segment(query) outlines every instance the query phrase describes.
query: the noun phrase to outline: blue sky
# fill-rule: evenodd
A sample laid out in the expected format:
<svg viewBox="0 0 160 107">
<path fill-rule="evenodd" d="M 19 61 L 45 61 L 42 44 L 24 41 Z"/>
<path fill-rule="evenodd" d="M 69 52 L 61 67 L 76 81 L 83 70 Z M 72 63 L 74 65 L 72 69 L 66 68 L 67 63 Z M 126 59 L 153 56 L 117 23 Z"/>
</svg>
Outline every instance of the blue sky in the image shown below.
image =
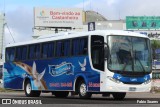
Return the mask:
<svg viewBox="0 0 160 107">
<path fill-rule="evenodd" d="M 49 5 L 47 4 L 54 6 L 56 4 L 57 5 L 58 4 L 60 6 L 64 4 L 68 5 L 72 5 L 80 2 L 83 0 L 3 0 L 7 3 L 5 4 L 10 4 L 23 5 L 21 4 L 30 5 L 34 5 L 32 6 L 39 5 L 44 5 L 42 4 L 47 5 L 45 4 Z"/>
<path fill-rule="evenodd" d="M 26 39 L 29 40 L 33 34 L 33 33 L 32 29 L 34 25 L 33 24 L 33 8 L 36 7 L 49 7 L 53 8 L 60 7 L 58 8 L 69 7 L 76 7 L 76 5 L 83 3 L 83 0 L 1 0 L 0 3 L 0 12 L 4 12 L 5 10 L 6 18 L 6 22 L 10 29 L 12 34 L 15 39 L 16 42 L 23 41 L 25 40 Z M 5 31 L 6 43 L 11 43 L 14 41 L 11 39 L 7 39 L 10 38 L 11 38 L 9 32 L 7 28 Z M 25 37 L 25 39 L 23 38 Z"/>
<path fill-rule="evenodd" d="M 35 7 L 68 7 L 73 6 L 82 2 L 84 1 L 82 0 L 1 0 L 0 4 L 1 4 L 0 6 L 2 6 L 1 9 L 2 10 L 3 10 L 3 6 L 5 3 L 6 9 L 6 11 L 10 10 L 17 7 L 23 7 L 21 6 L 30 8 Z"/>
<path fill-rule="evenodd" d="M 160 16 L 160 11 L 159 13 L 160 7 L 160 0 L 5 0 L 0 0 L 0 12 L 4 12 L 4 1 L 5 1 L 5 6 L 6 22 L 9 27 L 11 30 L 12 34 L 17 42 L 20 41 L 25 41 L 26 39 L 30 39 L 33 34 L 33 33 L 32 29 L 34 25 L 33 22 L 34 22 L 33 9 L 35 7 L 46 7 L 57 8 L 55 7 L 62 8 L 67 7 L 72 8 L 77 7 L 82 9 L 84 5 L 84 10 L 92 10 L 97 12 L 101 14 L 108 19 L 111 20 L 125 19 L 126 16 L 145 16 L 143 15 L 150 16 Z M 7 39 L 6 42 L 9 43 L 14 41 L 7 38 L 10 38 L 11 38 L 8 30 L 6 28 L 5 30 L 5 36 Z"/>
</svg>

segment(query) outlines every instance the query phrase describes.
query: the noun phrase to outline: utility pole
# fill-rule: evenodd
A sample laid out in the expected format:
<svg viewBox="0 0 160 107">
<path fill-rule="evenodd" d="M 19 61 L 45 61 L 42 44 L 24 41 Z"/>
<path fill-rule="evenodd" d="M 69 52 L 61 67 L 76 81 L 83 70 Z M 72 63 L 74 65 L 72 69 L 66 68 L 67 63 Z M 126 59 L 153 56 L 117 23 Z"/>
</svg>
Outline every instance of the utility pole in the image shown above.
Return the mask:
<svg viewBox="0 0 160 107">
<path fill-rule="evenodd" d="M 1 13 L 0 16 L 0 61 L 2 61 L 2 57 L 3 49 L 3 45 L 4 41 L 3 43 L 4 39 L 4 33 L 5 21 L 5 17 L 4 13 Z"/>
</svg>

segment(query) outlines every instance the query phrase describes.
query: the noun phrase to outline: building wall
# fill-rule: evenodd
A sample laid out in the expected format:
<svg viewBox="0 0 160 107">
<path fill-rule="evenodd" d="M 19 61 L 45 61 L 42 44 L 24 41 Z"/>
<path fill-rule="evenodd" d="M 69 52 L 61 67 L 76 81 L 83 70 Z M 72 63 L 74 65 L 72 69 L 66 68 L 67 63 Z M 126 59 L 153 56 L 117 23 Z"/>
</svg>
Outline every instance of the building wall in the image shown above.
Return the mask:
<svg viewBox="0 0 160 107">
<path fill-rule="evenodd" d="M 95 26 L 96 30 L 124 30 L 126 29 L 124 20 L 108 20 L 106 21 L 95 21 Z M 38 38 L 36 37 L 46 35 L 53 34 L 55 33 L 55 29 L 50 29 L 46 28 L 42 29 L 44 28 L 41 29 L 37 28 L 38 29 L 34 29 L 34 33 L 33 38 Z M 83 26 L 83 28 L 71 29 L 73 30 L 68 29 L 64 30 L 66 29 L 59 29 L 58 32 L 64 32 L 77 31 L 79 32 L 84 31 L 88 31 L 88 27 L 87 23 L 84 23 Z"/>
<path fill-rule="evenodd" d="M 41 29 L 37 28 L 39 29 L 34 29 L 34 35 L 31 37 L 36 38 L 40 36 L 46 35 L 55 34 L 55 29 L 54 28 L 52 29 L 44 28 L 46 29 Z M 58 33 L 63 32 L 68 32 L 77 31 L 75 32 L 87 31 L 88 30 L 88 26 L 87 25 L 83 25 L 83 28 L 71 29 L 73 30 L 69 29 L 58 29 Z"/>
<path fill-rule="evenodd" d="M 124 21 L 122 20 L 109 20 L 105 21 L 96 21 L 96 30 L 125 30 Z"/>
</svg>

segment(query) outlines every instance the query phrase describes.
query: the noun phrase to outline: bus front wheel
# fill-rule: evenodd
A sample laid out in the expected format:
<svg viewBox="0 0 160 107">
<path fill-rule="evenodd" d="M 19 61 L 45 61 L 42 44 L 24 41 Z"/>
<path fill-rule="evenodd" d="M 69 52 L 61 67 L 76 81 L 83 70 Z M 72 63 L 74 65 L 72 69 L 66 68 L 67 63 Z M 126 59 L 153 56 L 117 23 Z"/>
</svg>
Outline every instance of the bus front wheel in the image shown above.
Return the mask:
<svg viewBox="0 0 160 107">
<path fill-rule="evenodd" d="M 112 93 L 113 96 L 115 100 L 123 100 L 125 98 L 126 94 L 125 92 L 123 93 Z"/>
<path fill-rule="evenodd" d="M 84 81 L 81 81 L 78 88 L 79 96 L 81 98 L 85 98 L 83 99 L 90 98 L 91 98 L 92 94 L 88 92 L 87 91 L 87 87 Z"/>
<path fill-rule="evenodd" d="M 28 79 L 25 83 L 24 92 L 25 90 L 25 95 L 28 97 L 39 97 L 41 93 L 40 91 L 33 91 L 31 85 L 30 81 Z"/>
</svg>

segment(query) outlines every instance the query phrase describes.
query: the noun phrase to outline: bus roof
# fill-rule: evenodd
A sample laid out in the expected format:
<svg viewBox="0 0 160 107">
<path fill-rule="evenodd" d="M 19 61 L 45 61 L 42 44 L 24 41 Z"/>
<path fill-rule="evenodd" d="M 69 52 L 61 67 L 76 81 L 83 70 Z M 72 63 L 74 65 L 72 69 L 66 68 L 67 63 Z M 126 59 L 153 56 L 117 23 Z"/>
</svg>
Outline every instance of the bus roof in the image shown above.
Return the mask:
<svg viewBox="0 0 160 107">
<path fill-rule="evenodd" d="M 142 34 L 137 33 L 129 31 L 117 30 L 95 30 L 97 31 L 82 32 L 67 32 L 59 33 L 51 35 L 47 35 L 41 36 L 36 39 L 31 40 L 29 41 L 23 42 L 19 42 L 11 44 L 8 44 L 6 47 L 20 46 L 32 44 L 37 43 L 41 43 L 49 41 L 58 40 L 73 38 L 78 37 L 93 35 L 123 35 L 132 36 L 139 37 L 148 38 L 148 37 Z"/>
</svg>

